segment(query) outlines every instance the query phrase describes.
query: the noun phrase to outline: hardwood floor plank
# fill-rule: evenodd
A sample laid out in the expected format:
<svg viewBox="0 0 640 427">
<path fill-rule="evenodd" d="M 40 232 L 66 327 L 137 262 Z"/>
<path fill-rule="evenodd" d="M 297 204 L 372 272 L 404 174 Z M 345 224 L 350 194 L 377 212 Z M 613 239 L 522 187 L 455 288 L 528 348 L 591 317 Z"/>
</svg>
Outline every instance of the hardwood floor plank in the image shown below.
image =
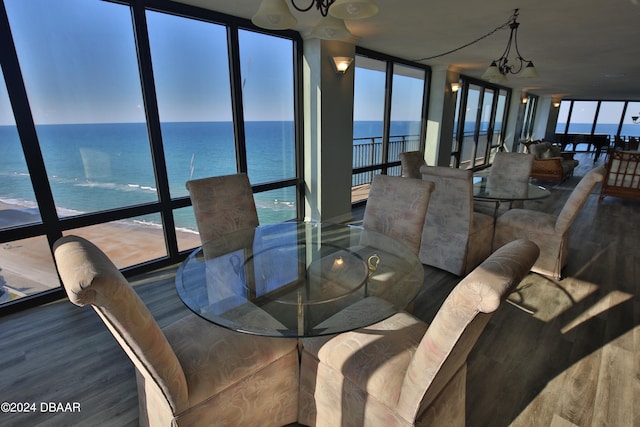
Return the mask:
<svg viewBox="0 0 640 427">
<path fill-rule="evenodd" d="M 565 420 L 569 421 L 573 424 L 580 426 L 586 426 L 590 425 L 593 418 L 596 393 L 596 385 L 599 377 L 602 353 L 599 349 L 581 358 L 578 363 L 574 364 L 567 369 L 558 377 L 557 382 L 562 387 L 557 387 L 559 392 L 557 396 L 558 401 L 557 406 L 556 413 Z M 572 357 L 576 358 L 583 354 L 585 350 L 581 348 L 582 340 L 578 340 L 574 347 Z"/>
<path fill-rule="evenodd" d="M 633 390 L 633 376 L 628 374 L 633 372 L 636 355 L 615 345 L 607 345 L 602 348 L 602 361 L 599 372 L 599 378 L 595 383 L 597 388 L 595 400 L 598 410 L 594 413 L 593 426 L 607 425 L 616 426 L 631 426 L 634 420 L 633 407 L 634 396 L 628 391 Z"/>
</svg>

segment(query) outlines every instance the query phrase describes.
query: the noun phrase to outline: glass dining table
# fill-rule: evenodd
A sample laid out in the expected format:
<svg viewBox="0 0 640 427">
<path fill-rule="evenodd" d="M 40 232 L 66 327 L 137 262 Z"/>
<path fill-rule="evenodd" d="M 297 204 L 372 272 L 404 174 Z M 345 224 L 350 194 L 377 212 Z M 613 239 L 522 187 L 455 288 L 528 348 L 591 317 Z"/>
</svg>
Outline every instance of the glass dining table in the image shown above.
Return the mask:
<svg viewBox="0 0 640 427">
<path fill-rule="evenodd" d="M 550 196 L 550 191 L 544 187 L 529 183 L 487 176 L 473 176 L 473 196 L 474 200 L 491 202 L 495 202 L 494 219 L 496 218 L 501 202 L 507 202 L 512 203 L 518 201 L 528 201 L 542 199 Z"/>
<path fill-rule="evenodd" d="M 201 317 L 217 325 L 241 332 L 266 336 L 289 337 L 304 337 L 334 334 L 367 326 L 384 319 L 407 307 L 414 299 L 423 285 L 423 267 L 416 255 L 404 244 L 385 235 L 354 226 L 311 222 L 285 222 L 241 230 L 204 244 L 192 252 L 179 268 L 176 277 L 177 293 L 186 306 Z"/>
</svg>

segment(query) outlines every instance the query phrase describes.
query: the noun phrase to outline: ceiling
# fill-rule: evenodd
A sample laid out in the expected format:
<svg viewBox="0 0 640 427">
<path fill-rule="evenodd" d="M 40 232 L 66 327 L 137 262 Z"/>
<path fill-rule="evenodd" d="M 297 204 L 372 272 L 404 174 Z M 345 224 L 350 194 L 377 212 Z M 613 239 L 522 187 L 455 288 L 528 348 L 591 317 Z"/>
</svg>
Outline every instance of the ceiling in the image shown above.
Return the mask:
<svg viewBox="0 0 640 427">
<path fill-rule="evenodd" d="M 519 8 L 518 46 L 523 57 L 534 62 L 540 76 L 536 79 L 522 79 L 511 75 L 506 86 L 556 98 L 616 100 L 640 100 L 640 0 L 488 0 L 376 0 L 380 10 L 376 16 L 361 21 L 347 21 L 346 25 L 353 35 L 352 42 L 359 46 L 405 59 L 412 60 L 433 56 L 455 49 L 472 42 L 508 22 L 515 8 Z M 502 29 L 468 47 L 442 57 L 420 61 L 432 67 L 447 66 L 459 70 L 461 74 L 479 78 L 491 61 L 500 57 L 507 45 L 510 30 Z M 178 0 L 181 2 L 248 19 L 256 12 L 261 0 Z M 292 11 L 299 20 L 295 28 L 305 39 L 310 30 L 322 16 L 315 10 L 304 13 Z M 311 0 L 297 0 L 297 5 L 309 5 Z"/>
</svg>

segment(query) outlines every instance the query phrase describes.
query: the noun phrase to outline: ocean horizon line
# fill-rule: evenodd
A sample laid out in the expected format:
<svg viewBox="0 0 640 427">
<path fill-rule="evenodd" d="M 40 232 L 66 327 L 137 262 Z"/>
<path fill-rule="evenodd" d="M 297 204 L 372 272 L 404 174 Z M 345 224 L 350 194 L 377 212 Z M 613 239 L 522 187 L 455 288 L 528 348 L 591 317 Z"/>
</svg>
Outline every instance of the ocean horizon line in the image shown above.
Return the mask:
<svg viewBox="0 0 640 427">
<path fill-rule="evenodd" d="M 67 123 L 39 123 L 35 124 L 36 127 L 41 126 L 64 126 L 68 125 L 72 126 L 79 125 L 104 125 L 111 124 L 115 125 L 138 124 L 146 125 L 148 123 L 146 122 L 131 121 L 133 122 L 97 122 Z M 182 121 L 178 120 L 176 121 L 161 121 L 161 126 L 165 124 L 180 123 L 178 124 L 201 123 L 233 123 L 233 120 L 188 120 Z M 292 123 L 296 120 L 243 120 L 248 123 Z M 382 123 L 384 120 L 354 120 L 354 122 L 361 123 Z M 416 120 L 394 120 L 395 122 L 406 123 L 419 122 Z M 16 124 L 0 124 L 0 127 L 16 127 Z"/>
</svg>

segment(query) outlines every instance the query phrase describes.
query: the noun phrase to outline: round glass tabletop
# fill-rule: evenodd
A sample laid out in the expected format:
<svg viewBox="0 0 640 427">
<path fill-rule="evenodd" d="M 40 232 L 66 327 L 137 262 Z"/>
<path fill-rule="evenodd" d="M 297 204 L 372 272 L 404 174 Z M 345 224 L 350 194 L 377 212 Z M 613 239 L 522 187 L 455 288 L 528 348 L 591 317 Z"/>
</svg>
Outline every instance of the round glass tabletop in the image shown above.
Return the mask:
<svg viewBox="0 0 640 427">
<path fill-rule="evenodd" d="M 214 241 L 208 242 L 191 254 L 180 267 L 176 276 L 176 289 L 181 299 L 193 312 L 218 325 L 242 332 L 271 336 L 300 337 L 333 334 L 366 326 L 381 320 L 403 309 L 415 298 L 423 283 L 423 267 L 417 257 L 403 244 L 382 234 L 347 225 L 286 222 L 237 231 Z"/>
</svg>

